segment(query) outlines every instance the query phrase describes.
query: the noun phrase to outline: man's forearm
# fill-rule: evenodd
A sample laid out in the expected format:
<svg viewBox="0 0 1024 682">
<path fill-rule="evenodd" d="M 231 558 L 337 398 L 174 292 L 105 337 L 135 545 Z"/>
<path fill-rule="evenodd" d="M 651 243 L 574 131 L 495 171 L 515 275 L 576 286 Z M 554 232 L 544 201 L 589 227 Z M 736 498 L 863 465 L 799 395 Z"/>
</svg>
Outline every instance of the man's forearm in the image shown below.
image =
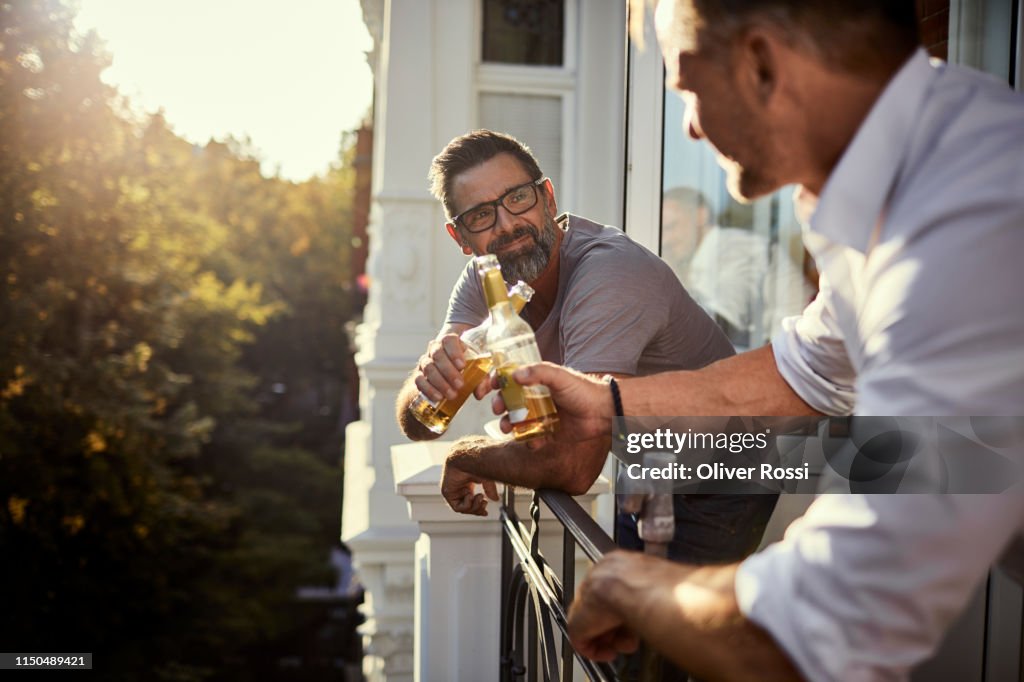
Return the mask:
<svg viewBox="0 0 1024 682">
<path fill-rule="evenodd" d="M 621 397 L 625 413 L 630 415 L 746 416 L 784 415 L 788 416 L 820 414 L 801 399 L 790 387 L 778 372 L 770 345 L 722 360 L 696 371 L 671 372 L 620 382 Z"/>
<path fill-rule="evenodd" d="M 617 614 L 629 629 L 665 657 L 702 679 L 799 679 L 799 675 L 789 659 L 765 631 L 747 619 L 739 609 L 735 594 L 735 578 L 738 565 L 696 567 L 678 564 L 636 553 L 615 552 L 595 567 L 580 591 L 589 593 L 593 608 L 605 608 Z"/>
<path fill-rule="evenodd" d="M 453 445 L 448 457 L 448 464 L 476 476 L 505 483 L 534 489 L 547 487 L 560 489 L 574 495 L 585 493 L 599 474 L 610 449 L 610 438 L 599 438 L 572 446 L 548 444 L 538 449 L 531 449 L 524 443 L 513 441 L 500 441 L 482 436 L 469 436 L 459 440 Z"/>
</svg>

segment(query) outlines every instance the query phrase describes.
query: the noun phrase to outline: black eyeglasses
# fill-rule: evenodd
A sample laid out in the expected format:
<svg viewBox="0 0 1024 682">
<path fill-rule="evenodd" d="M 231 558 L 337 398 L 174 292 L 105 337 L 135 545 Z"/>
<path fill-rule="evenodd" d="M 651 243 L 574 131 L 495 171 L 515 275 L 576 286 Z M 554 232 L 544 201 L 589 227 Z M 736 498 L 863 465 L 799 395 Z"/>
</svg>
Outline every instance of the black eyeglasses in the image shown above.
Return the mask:
<svg viewBox="0 0 1024 682">
<path fill-rule="evenodd" d="M 547 178 L 543 177 L 513 188 L 497 199 L 479 204 L 467 210 L 452 218 L 452 222 L 459 225 L 471 233 L 478 233 L 492 228 L 497 223 L 498 205 L 503 206 L 511 215 L 520 215 L 533 208 L 537 202 L 537 186 L 545 182 Z"/>
</svg>

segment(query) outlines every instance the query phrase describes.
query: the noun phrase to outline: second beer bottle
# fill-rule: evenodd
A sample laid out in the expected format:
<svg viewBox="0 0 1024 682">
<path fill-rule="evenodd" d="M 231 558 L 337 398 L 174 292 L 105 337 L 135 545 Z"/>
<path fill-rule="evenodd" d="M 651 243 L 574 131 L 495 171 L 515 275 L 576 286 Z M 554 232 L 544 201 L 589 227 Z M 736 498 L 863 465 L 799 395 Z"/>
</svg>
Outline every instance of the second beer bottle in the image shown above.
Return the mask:
<svg viewBox="0 0 1024 682">
<path fill-rule="evenodd" d="M 510 303 L 497 259 L 493 254 L 477 257 L 476 263 L 491 316 L 486 338 L 487 349 L 492 355 L 493 368 L 497 375 L 515 439 L 522 440 L 554 433 L 558 424 L 558 417 L 548 389 L 543 386 L 521 386 L 510 376 L 519 366 L 541 362 L 541 357 L 532 328 L 516 312 Z"/>
</svg>

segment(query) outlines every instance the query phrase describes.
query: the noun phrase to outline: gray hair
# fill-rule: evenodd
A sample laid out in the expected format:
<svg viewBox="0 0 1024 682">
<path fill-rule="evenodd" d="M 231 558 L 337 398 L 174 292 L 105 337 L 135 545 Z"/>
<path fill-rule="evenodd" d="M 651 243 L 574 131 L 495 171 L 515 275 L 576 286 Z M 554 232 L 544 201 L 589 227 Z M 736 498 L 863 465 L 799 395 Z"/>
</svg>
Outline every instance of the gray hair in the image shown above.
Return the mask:
<svg viewBox="0 0 1024 682">
<path fill-rule="evenodd" d="M 707 48 L 725 45 L 741 31 L 755 24 L 770 24 L 783 33 L 791 44 L 814 56 L 831 67 L 850 72 L 870 72 L 902 63 L 920 43 L 917 13 L 914 0 L 660 0 L 664 2 L 677 2 L 673 35 L 681 37 L 700 29 L 708 40 Z M 656 0 L 630 0 L 631 28 L 635 37 L 638 24 L 641 28 L 646 4 L 656 4 Z"/>
</svg>

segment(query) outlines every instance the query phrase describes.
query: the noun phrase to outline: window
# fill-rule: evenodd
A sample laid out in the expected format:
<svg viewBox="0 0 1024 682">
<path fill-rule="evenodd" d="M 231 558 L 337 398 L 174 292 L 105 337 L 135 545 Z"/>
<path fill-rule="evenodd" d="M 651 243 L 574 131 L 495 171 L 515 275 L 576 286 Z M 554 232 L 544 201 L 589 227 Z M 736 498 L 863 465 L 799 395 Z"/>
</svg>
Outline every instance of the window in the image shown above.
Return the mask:
<svg viewBox="0 0 1024 682">
<path fill-rule="evenodd" d="M 780 329 L 783 318 L 800 313 L 817 293 L 817 271 L 802 245 L 801 230 L 793 209 L 792 188 L 784 188 L 747 206 L 737 203 L 727 192 L 725 176 L 708 144 L 692 140 L 682 132 L 684 106 L 679 94 L 665 89 L 664 69 L 658 49 L 638 49 L 631 40 L 627 74 L 627 102 L 628 110 L 625 226 L 631 237 L 661 255 L 694 298 L 719 324 L 739 352 L 764 345 Z M 657 45 L 649 15 L 645 24 L 645 45 Z"/>
<path fill-rule="evenodd" d="M 948 0 L 948 61 L 963 64 L 989 73 L 1007 82 L 1018 90 L 1022 89 L 1020 79 L 1022 35 L 1020 24 L 1021 3 L 1017 0 L 987 0 L 983 2 L 972 2 L 968 0 Z"/>
<path fill-rule="evenodd" d="M 483 61 L 528 65 L 559 66 L 563 65 L 564 21 L 565 13 L 564 0 L 483 0 Z"/>
<path fill-rule="evenodd" d="M 557 192 L 561 189 L 562 174 L 562 99 L 557 96 L 495 93 L 485 92 L 480 95 L 480 123 L 483 127 L 508 133 L 527 144 L 536 156 L 543 173 L 551 179 Z"/>
<path fill-rule="evenodd" d="M 530 147 L 540 163 L 542 171 L 553 181 L 560 204 L 572 205 L 574 180 L 571 166 L 567 162 L 573 150 L 572 131 L 566 127 L 574 120 L 575 92 L 578 86 L 576 67 L 576 36 L 572 28 L 577 25 L 578 0 L 483 0 L 480 18 L 483 59 L 476 69 L 476 122 L 482 127 L 509 133 Z"/>
<path fill-rule="evenodd" d="M 708 144 L 686 138 L 681 125 L 684 111 L 682 99 L 671 91 L 664 93 L 660 255 L 672 267 L 693 298 L 717 321 L 739 351 L 764 345 L 779 328 L 783 318 L 800 313 L 816 292 L 816 274 L 802 246 L 800 228 L 792 209 L 792 188 L 786 188 L 746 206 L 737 202 L 726 191 L 725 176 Z"/>
</svg>

